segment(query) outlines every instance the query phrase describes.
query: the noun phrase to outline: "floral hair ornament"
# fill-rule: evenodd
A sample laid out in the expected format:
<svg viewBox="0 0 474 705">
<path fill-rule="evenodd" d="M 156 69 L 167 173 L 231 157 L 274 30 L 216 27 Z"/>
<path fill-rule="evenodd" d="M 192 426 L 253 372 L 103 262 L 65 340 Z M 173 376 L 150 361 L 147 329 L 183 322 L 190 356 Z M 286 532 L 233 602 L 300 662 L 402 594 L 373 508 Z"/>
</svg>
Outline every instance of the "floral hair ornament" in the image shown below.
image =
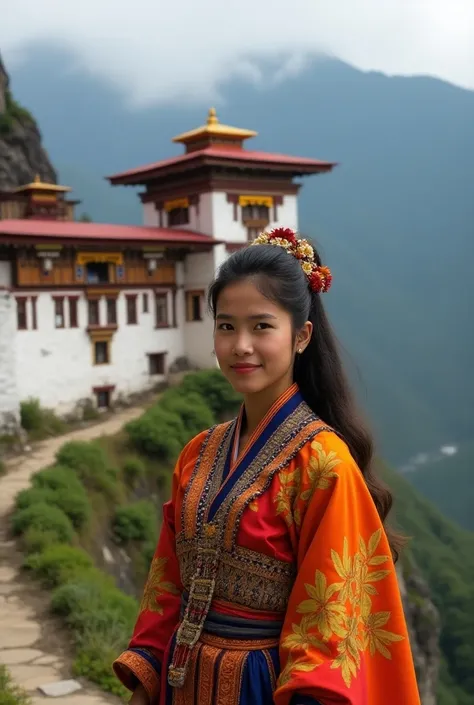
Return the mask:
<svg viewBox="0 0 474 705">
<path fill-rule="evenodd" d="M 280 247 L 299 260 L 304 273 L 307 276 L 310 288 L 314 293 L 326 293 L 330 288 L 332 281 L 332 274 L 328 267 L 318 265 L 315 260 L 314 250 L 310 243 L 305 239 L 299 238 L 293 229 L 280 227 L 267 232 L 263 232 L 252 242 L 252 246 L 259 245 L 275 245 Z"/>
</svg>

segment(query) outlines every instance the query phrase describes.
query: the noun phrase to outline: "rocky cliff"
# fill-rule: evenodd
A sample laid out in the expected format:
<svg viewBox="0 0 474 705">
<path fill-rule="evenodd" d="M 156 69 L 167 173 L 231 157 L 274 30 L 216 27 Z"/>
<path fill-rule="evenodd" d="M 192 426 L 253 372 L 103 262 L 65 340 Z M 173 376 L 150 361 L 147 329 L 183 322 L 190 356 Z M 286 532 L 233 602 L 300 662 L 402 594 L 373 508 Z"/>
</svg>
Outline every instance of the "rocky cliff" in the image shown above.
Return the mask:
<svg viewBox="0 0 474 705">
<path fill-rule="evenodd" d="M 45 181 L 56 184 L 56 173 L 41 142 L 41 135 L 32 116 L 14 100 L 10 91 L 8 74 L 5 69 L 0 56 L 0 190 L 5 190 L 23 185 L 32 181 L 37 173 Z"/>
<path fill-rule="evenodd" d="M 438 612 L 431 599 L 430 592 L 428 586 L 414 565 L 405 563 L 404 567 L 398 570 L 399 584 L 404 606 L 405 615 L 410 636 L 410 640 L 422 705 L 437 705 L 437 691 L 440 660 L 439 640 L 440 634 L 440 621 Z"/>
</svg>

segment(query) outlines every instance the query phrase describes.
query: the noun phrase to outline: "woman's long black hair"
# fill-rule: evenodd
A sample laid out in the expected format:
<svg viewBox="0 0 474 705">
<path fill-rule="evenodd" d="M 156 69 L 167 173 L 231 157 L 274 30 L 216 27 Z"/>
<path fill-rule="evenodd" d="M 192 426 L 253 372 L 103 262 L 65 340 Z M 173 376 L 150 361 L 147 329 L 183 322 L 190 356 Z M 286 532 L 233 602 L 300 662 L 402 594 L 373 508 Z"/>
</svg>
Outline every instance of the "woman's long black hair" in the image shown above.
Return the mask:
<svg viewBox="0 0 474 705">
<path fill-rule="evenodd" d="M 294 335 L 300 330 L 309 319 L 313 325 L 313 332 L 309 343 L 303 353 L 296 357 L 294 368 L 294 380 L 299 386 L 302 395 L 309 407 L 326 423 L 343 437 L 362 473 L 382 521 L 385 522 L 393 502 L 391 492 L 377 477 L 372 466 L 373 450 L 373 438 L 360 417 L 341 360 L 336 340 L 321 301 L 321 295 L 311 292 L 308 282 L 299 262 L 280 247 L 273 245 L 260 245 L 246 247 L 233 254 L 223 263 L 209 289 L 208 301 L 211 312 L 215 316 L 218 298 L 222 290 L 230 284 L 240 280 L 251 278 L 264 296 L 273 301 L 289 312 L 292 318 Z M 396 561 L 403 539 L 386 527 L 387 535 Z M 315 250 L 315 262 L 320 265 L 320 257 Z"/>
</svg>

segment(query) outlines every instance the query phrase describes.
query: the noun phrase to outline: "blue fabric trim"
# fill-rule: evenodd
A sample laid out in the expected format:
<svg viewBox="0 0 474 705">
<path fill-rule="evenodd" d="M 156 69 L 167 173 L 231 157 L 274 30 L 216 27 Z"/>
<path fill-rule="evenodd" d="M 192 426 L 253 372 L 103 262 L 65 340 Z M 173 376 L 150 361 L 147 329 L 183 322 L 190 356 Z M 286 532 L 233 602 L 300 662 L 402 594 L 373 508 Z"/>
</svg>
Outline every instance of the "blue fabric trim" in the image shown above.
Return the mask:
<svg viewBox="0 0 474 705">
<path fill-rule="evenodd" d="M 129 651 L 136 653 L 148 662 L 161 677 L 161 663 L 155 658 L 153 654 L 146 649 L 142 648 L 130 648 Z"/>
<path fill-rule="evenodd" d="M 296 409 L 303 401 L 303 399 L 299 391 L 295 391 L 295 393 L 281 408 L 270 421 L 266 427 L 252 445 L 235 469 L 229 480 L 222 486 L 211 505 L 208 516 L 208 521 L 212 521 L 216 513 L 223 502 L 238 481 L 249 465 L 263 448 L 273 434 L 278 428 Z M 230 469 L 232 450 L 233 443 L 231 444 L 228 455 L 226 459 L 224 471 L 226 477 Z"/>
</svg>

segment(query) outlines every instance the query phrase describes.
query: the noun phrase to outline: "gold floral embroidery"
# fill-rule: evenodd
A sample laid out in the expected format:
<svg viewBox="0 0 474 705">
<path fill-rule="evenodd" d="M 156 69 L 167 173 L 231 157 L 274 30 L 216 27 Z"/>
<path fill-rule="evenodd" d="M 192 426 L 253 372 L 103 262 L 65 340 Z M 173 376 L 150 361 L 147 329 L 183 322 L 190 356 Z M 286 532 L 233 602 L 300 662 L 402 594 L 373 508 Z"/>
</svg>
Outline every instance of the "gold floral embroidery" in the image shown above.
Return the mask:
<svg viewBox="0 0 474 705">
<path fill-rule="evenodd" d="M 306 590 L 311 599 L 303 601 L 297 608 L 298 613 L 310 615 L 309 624 L 317 627 L 324 640 L 328 640 L 333 633 L 343 636 L 344 635 L 340 626 L 340 622 L 344 615 L 344 606 L 339 602 L 330 602 L 331 598 L 340 588 L 340 584 L 334 584 L 327 586 L 327 580 L 325 575 L 320 571 L 316 569 L 314 585 L 305 584 Z"/>
<path fill-rule="evenodd" d="M 329 654 L 329 650 L 325 644 L 313 634 L 310 634 L 308 630 L 311 625 L 311 621 L 307 618 L 303 618 L 300 624 L 292 624 L 293 633 L 289 635 L 284 639 L 283 644 L 284 648 L 292 649 L 298 647 L 302 648 L 304 650 L 308 650 L 311 646 L 318 649 L 324 653 Z"/>
<path fill-rule="evenodd" d="M 282 514 L 287 524 L 291 527 L 294 522 L 299 528 L 302 520 L 301 507 L 295 506 L 297 497 L 305 504 L 310 500 L 317 489 L 330 489 L 332 479 L 339 477 L 333 469 L 342 462 L 333 451 L 326 452 L 320 442 L 313 441 L 310 446 L 314 452 L 309 461 L 306 473 L 302 474 L 300 469 L 281 471 L 279 475 L 280 488 L 274 500 L 277 506 L 277 513 Z M 306 480 L 304 488 L 301 492 L 302 479 Z"/>
<path fill-rule="evenodd" d="M 317 441 L 312 441 L 311 447 L 315 454 L 311 456 L 307 472 L 310 483 L 310 487 L 301 493 L 301 499 L 305 501 L 309 500 L 316 489 L 328 489 L 331 485 L 331 480 L 339 476 L 334 472 L 334 468 L 342 462 L 333 450 L 326 453 L 321 443 Z"/>
<path fill-rule="evenodd" d="M 315 662 L 299 661 L 294 661 L 290 655 L 288 659 L 287 663 L 284 669 L 282 670 L 278 679 L 278 687 L 281 687 L 285 685 L 290 681 L 293 676 L 295 672 L 310 672 L 316 669 L 319 664 Z"/>
<path fill-rule="evenodd" d="M 297 496 L 299 491 L 301 478 L 301 471 L 297 468 L 294 470 L 282 470 L 279 474 L 280 488 L 274 499 L 276 506 L 277 513 L 284 515 L 284 519 L 290 527 L 293 522 L 293 503 Z"/>
<path fill-rule="evenodd" d="M 140 606 L 140 612 L 147 610 L 152 612 L 156 612 L 161 615 L 163 614 L 163 609 L 158 600 L 167 593 L 169 594 L 178 595 L 179 592 L 173 583 L 163 580 L 165 568 L 168 559 L 158 557 L 153 559 L 150 570 L 147 582 L 145 586 Z"/>
<path fill-rule="evenodd" d="M 382 528 L 373 533 L 367 544 L 361 536 L 359 540 L 359 549 L 352 557 L 349 553 L 348 542 L 344 537 L 342 555 L 332 549 L 331 556 L 334 567 L 341 580 L 328 585 L 326 576 L 316 569 L 314 585 L 304 584 L 309 599 L 302 601 L 296 611 L 304 616 L 299 625 L 292 625 L 293 633 L 285 638 L 283 646 L 290 650 L 288 662 L 282 674 L 286 680 L 280 686 L 289 680 L 297 665 L 291 654 L 292 650 L 314 648 L 322 653 L 329 653 L 327 644 L 332 638 L 337 646 L 337 655 L 330 665 L 332 669 L 340 669 L 345 684 L 349 688 L 361 664 L 361 653 L 366 652 L 373 656 L 377 653 L 391 660 L 390 644 L 403 640 L 403 636 L 384 629 L 392 614 L 388 611 L 372 612 L 372 596 L 378 594 L 375 584 L 385 579 L 392 571 L 376 569 L 391 559 L 388 555 L 376 554 L 382 535 Z"/>
</svg>

